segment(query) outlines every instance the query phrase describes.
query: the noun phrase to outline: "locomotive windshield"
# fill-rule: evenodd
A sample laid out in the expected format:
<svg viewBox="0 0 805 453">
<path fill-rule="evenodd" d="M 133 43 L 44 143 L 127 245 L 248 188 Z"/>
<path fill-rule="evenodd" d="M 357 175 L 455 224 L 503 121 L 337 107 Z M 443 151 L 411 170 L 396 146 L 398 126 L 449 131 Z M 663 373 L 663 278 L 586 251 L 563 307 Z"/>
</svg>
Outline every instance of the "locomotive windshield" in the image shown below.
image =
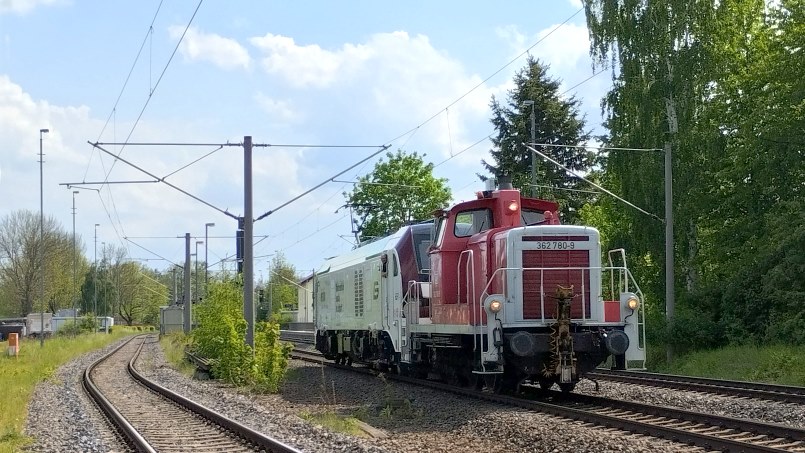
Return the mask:
<svg viewBox="0 0 805 453">
<path fill-rule="evenodd" d="M 490 209 L 478 209 L 460 212 L 456 215 L 454 231 L 454 235 L 459 238 L 466 237 L 488 230 L 492 228 L 492 214 Z"/>
<path fill-rule="evenodd" d="M 525 226 L 530 225 L 534 225 L 545 221 L 544 211 L 532 209 L 524 208 L 521 211 L 521 225 Z"/>
</svg>

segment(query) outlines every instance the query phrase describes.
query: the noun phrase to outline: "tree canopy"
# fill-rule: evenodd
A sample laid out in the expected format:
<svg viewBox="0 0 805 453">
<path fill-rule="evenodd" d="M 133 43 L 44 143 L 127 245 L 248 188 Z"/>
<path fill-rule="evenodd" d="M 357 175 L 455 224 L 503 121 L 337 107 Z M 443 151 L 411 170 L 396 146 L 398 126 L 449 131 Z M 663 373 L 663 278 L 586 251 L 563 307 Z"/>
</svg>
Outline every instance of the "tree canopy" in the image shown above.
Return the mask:
<svg viewBox="0 0 805 453">
<path fill-rule="evenodd" d="M 42 235 L 40 231 L 40 215 L 27 210 L 19 210 L 9 214 L 0 221 L 0 286 L 5 297 L 0 302 L 0 310 L 12 315 L 23 316 L 32 311 L 41 310 L 52 310 L 73 306 L 75 291 L 73 281 L 73 261 L 80 254 L 73 247 L 72 235 L 66 233 L 53 217 L 42 218 Z"/>
<path fill-rule="evenodd" d="M 353 220 L 361 241 L 386 235 L 404 225 L 414 221 L 431 218 L 433 211 L 446 207 L 451 197 L 451 192 L 447 185 L 447 179 L 433 177 L 433 164 L 423 162 L 424 154 L 420 156 L 417 152 L 409 153 L 399 150 L 395 153 L 386 153 L 387 162 L 381 159 L 375 166 L 373 171 L 359 179 L 351 193 L 343 193 L 348 205 L 358 218 Z"/>
<path fill-rule="evenodd" d="M 561 206 L 561 216 L 566 223 L 572 223 L 578 218 L 577 212 L 590 197 L 578 191 L 585 183 L 556 166 L 535 156 L 524 144 L 532 141 L 531 118 L 534 114 L 534 128 L 533 135 L 535 143 L 557 145 L 584 145 L 589 138 L 589 133 L 585 131 L 585 123 L 579 112 L 579 101 L 573 96 L 565 98 L 560 91 L 560 81 L 549 76 L 549 66 L 530 56 L 526 65 L 514 77 L 515 88 L 511 89 L 502 103 L 493 97 L 490 105 L 493 116 L 491 120 L 498 134 L 492 139 L 491 162 L 483 161 L 484 168 L 494 176 L 508 175 L 512 177 L 513 186 L 520 189 L 523 194 L 546 197 L 559 202 Z M 588 171 L 593 163 L 593 154 L 582 148 L 555 146 L 536 146 L 538 150 L 573 170 Z M 532 162 L 536 176 L 532 180 Z"/>
<path fill-rule="evenodd" d="M 682 341 L 684 324 L 702 346 L 728 342 L 804 340 L 805 320 L 800 306 L 805 290 L 801 276 L 805 268 L 802 251 L 805 234 L 803 190 L 805 186 L 805 102 L 805 83 L 800 75 L 805 67 L 805 1 L 785 0 L 770 3 L 760 0 L 686 2 L 681 0 L 644 1 L 584 0 L 591 41 L 591 52 L 597 65 L 612 68 L 613 86 L 603 101 L 609 146 L 672 149 L 676 272 L 675 291 L 680 301 L 678 321 L 669 326 L 674 341 Z M 662 308 L 662 270 L 657 263 L 663 263 L 662 224 L 618 205 L 602 211 L 590 210 L 613 231 L 608 246 L 626 248 L 636 259 L 636 271 L 656 308 Z M 604 179 L 614 191 L 651 212 L 662 213 L 663 153 L 616 151 L 607 154 Z"/>
</svg>

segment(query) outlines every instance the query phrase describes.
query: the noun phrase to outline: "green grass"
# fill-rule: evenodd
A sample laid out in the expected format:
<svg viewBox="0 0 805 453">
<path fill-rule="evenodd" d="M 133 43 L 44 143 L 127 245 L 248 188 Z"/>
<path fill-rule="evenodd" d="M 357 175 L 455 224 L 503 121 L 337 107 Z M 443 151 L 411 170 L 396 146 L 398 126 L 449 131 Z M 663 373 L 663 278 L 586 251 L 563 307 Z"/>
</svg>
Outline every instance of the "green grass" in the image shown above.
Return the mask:
<svg viewBox="0 0 805 453">
<path fill-rule="evenodd" d="M 129 329 L 116 326 L 112 333 L 85 334 L 74 337 L 68 336 L 59 336 L 45 340 L 44 347 L 40 347 L 38 340 L 21 340 L 19 357 L 8 357 L 7 352 L 8 342 L 0 342 L 0 390 L 0 453 L 13 452 L 18 451 L 32 440 L 22 435 L 27 415 L 27 406 L 35 386 L 40 382 L 51 378 L 59 366 L 82 354 L 102 347 L 132 333 Z"/>
<path fill-rule="evenodd" d="M 661 362 L 653 366 L 649 360 L 650 371 L 724 379 L 773 383 L 788 385 L 805 386 L 805 346 L 776 345 L 759 347 L 753 346 L 731 346 L 715 350 L 695 352 L 678 356 L 671 364 Z"/>
<path fill-rule="evenodd" d="M 172 364 L 175 369 L 186 375 L 193 376 L 196 367 L 185 359 L 185 348 L 190 340 L 181 332 L 174 332 L 161 336 L 160 343 L 167 361 Z"/>
<path fill-rule="evenodd" d="M 334 432 L 338 432 L 354 436 L 363 437 L 367 437 L 366 432 L 360 428 L 358 419 L 353 417 L 343 416 L 330 411 L 314 414 L 307 412 L 301 414 L 302 418 L 310 422 L 326 428 Z"/>
</svg>

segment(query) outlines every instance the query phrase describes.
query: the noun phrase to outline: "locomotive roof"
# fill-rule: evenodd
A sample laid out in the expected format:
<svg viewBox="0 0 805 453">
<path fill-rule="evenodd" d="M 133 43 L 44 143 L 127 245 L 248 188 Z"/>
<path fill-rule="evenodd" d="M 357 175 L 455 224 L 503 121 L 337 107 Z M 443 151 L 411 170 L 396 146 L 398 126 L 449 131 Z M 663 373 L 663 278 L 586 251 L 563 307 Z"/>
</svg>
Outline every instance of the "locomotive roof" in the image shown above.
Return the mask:
<svg viewBox="0 0 805 453">
<path fill-rule="evenodd" d="M 368 258 L 379 254 L 386 250 L 393 249 L 399 242 L 408 230 L 430 229 L 433 226 L 431 222 L 412 225 L 405 225 L 392 234 L 375 240 L 344 254 L 327 259 L 315 273 L 320 274 L 341 269 L 363 262 Z"/>
</svg>

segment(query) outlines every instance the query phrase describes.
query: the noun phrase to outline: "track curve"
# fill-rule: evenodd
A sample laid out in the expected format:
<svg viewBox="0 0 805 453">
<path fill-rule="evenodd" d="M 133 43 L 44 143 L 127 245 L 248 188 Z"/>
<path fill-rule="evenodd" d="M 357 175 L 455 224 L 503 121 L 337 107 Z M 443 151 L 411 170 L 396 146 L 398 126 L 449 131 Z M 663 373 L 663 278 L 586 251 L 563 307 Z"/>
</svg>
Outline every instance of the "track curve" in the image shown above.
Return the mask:
<svg viewBox="0 0 805 453">
<path fill-rule="evenodd" d="M 238 452 L 261 451 L 281 453 L 298 453 L 299 451 L 274 439 L 240 424 L 156 384 L 139 373 L 134 365 L 144 343 L 150 336 L 134 337 L 88 367 L 84 374 L 83 384 L 88 393 L 136 451 L 145 452 L 206 452 L 217 451 Z"/>
</svg>

